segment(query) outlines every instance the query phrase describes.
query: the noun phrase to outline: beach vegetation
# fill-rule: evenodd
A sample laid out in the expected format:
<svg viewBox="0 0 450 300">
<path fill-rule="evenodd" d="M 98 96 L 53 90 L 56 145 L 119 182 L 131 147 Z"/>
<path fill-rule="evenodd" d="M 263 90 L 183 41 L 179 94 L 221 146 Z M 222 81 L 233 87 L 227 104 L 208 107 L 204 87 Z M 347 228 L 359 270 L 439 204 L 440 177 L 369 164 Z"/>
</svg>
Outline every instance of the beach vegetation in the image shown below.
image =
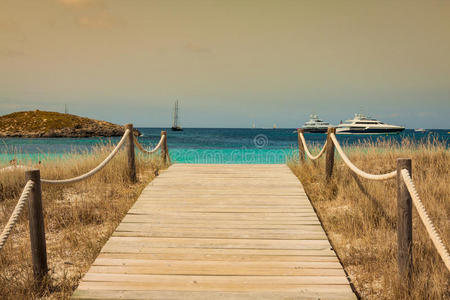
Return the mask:
<svg viewBox="0 0 450 300">
<path fill-rule="evenodd" d="M 0 299 L 68 299 L 76 288 L 81 278 L 87 271 L 112 233 L 140 194 L 143 188 L 166 167 L 159 155 L 145 155 L 138 153 L 136 157 L 138 183 L 132 183 L 128 180 L 127 169 L 127 157 L 125 151 L 120 151 L 104 169 L 86 180 L 72 184 L 56 185 L 42 184 L 42 192 L 49 273 L 46 283 L 38 289 L 34 286 L 28 226 L 28 208 L 24 210 L 17 225 L 0 253 Z M 26 162 L 29 167 L 38 167 L 41 172 L 41 178 L 50 179 L 72 178 L 90 170 L 99 164 L 113 149 L 113 145 L 100 145 L 88 152 L 76 152 L 39 163 L 30 161 Z M 15 206 L 25 184 L 24 169 L 16 168 L 16 170 L 0 172 L 0 228 L 3 229 Z M 22 160 L 13 163 L 22 164 Z"/>
<path fill-rule="evenodd" d="M 298 158 L 292 158 L 288 164 L 294 173 L 298 176 L 318 215 L 334 249 L 348 274 L 358 294 L 364 299 L 450 299 L 450 275 L 430 239 L 414 207 L 413 212 L 413 279 L 410 287 L 404 284 L 405 280 L 399 280 L 397 265 L 397 187 L 395 178 L 385 181 L 370 181 L 357 176 L 345 164 L 336 152 L 334 172 L 330 181 L 325 180 L 325 162 L 323 157 L 318 161 L 308 161 L 299 164 Z M 368 173 L 379 174 L 395 170 L 397 158 L 412 158 L 412 177 L 422 201 L 445 245 L 450 246 L 449 214 L 450 210 L 450 171 L 450 152 L 445 143 L 430 139 L 421 145 L 407 139 L 400 142 L 390 141 L 364 142 L 343 148 L 355 165 Z M 316 145 L 314 153 L 320 151 Z"/>
</svg>

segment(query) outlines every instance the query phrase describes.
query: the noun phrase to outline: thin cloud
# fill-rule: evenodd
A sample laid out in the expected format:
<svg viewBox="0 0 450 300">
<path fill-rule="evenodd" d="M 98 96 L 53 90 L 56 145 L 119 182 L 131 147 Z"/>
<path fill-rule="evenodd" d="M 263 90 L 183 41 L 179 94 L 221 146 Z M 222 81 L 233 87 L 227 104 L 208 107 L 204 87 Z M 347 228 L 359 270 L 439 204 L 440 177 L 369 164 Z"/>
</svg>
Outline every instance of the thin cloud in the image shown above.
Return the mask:
<svg viewBox="0 0 450 300">
<path fill-rule="evenodd" d="M 0 56 L 7 57 L 15 57 L 24 56 L 25 54 L 25 52 L 20 50 L 10 49 L 0 49 Z"/>
<path fill-rule="evenodd" d="M 104 1 L 102 0 L 56 0 L 60 3 L 67 7 L 72 8 L 83 8 L 90 7 L 105 8 L 106 6 Z"/>
<path fill-rule="evenodd" d="M 422 111 L 424 112 L 419 112 L 417 115 L 418 117 L 423 118 L 427 118 L 436 116 L 436 113 L 434 112 Z"/>
<path fill-rule="evenodd" d="M 118 17 L 112 15 L 107 9 L 105 1 L 101 0 L 56 0 L 60 3 L 66 7 L 71 10 L 74 15 L 75 22 L 78 26 L 83 27 L 94 29 L 104 29 L 111 28 L 115 26 L 120 26 L 125 24 L 124 20 Z"/>
<path fill-rule="evenodd" d="M 208 54 L 212 53 L 212 50 L 209 48 L 200 46 L 192 43 L 193 42 L 189 42 L 185 45 L 184 49 L 188 51 L 189 52 L 203 54 Z"/>
<path fill-rule="evenodd" d="M 121 19 L 110 14 L 105 11 L 102 11 L 101 13 L 91 16 L 81 16 L 77 18 L 77 24 L 82 27 L 95 28 L 111 28 L 115 26 L 120 26 L 125 24 L 124 20 Z"/>
<path fill-rule="evenodd" d="M 19 32 L 19 27 L 18 23 L 12 20 L 0 20 L 0 31 L 6 33 L 15 33 Z"/>
<path fill-rule="evenodd" d="M 25 100 L 0 97 L 0 115 L 5 114 L 16 111 L 25 111 L 38 109 L 42 110 L 55 111 L 61 111 L 64 107 L 63 103 L 59 102 L 50 102 L 46 101 L 32 102 Z"/>
<path fill-rule="evenodd" d="M 20 43 L 25 41 L 26 40 L 22 31 L 20 24 L 14 20 L 4 18 L 6 19 L 0 19 L 0 44 L 11 43 Z"/>
</svg>

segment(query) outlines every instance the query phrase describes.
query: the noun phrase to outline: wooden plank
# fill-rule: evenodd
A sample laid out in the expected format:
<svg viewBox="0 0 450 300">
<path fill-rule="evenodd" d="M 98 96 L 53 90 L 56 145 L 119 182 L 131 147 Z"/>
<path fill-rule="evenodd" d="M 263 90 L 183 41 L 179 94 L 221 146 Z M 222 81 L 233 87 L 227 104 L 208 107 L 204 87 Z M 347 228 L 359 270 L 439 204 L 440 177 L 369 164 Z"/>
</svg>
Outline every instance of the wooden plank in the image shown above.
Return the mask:
<svg viewBox="0 0 450 300">
<path fill-rule="evenodd" d="M 161 268 L 166 268 L 168 267 L 177 269 L 188 268 L 203 269 L 207 268 L 212 270 L 216 269 L 225 268 L 227 269 L 236 267 L 225 261 L 214 261 L 214 260 L 195 262 L 197 261 L 184 261 L 162 260 L 145 259 L 129 258 L 114 259 L 98 257 L 94 262 L 92 266 L 121 266 L 140 267 L 144 266 L 148 267 L 152 267 L 156 269 Z M 336 269 L 342 271 L 340 263 L 336 261 L 334 262 L 322 262 L 318 261 L 308 262 L 274 262 L 269 265 L 264 262 L 252 261 L 254 262 L 240 261 L 239 262 L 235 262 L 237 267 L 242 268 L 250 268 L 255 270 L 264 269 L 268 267 L 273 267 L 279 269 Z M 344 275 L 344 273 L 340 273 L 340 275 Z"/>
<path fill-rule="evenodd" d="M 107 300 L 119 299 L 126 300 L 146 300 L 150 299 L 167 300 L 181 299 L 202 300 L 206 299 L 223 300 L 227 300 L 231 299 L 238 300 L 270 300 L 274 299 L 285 300 L 321 299 L 338 300 L 342 300 L 355 299 L 354 295 L 348 287 L 339 285 L 333 285 L 328 287 L 325 291 L 322 286 L 316 287 L 312 286 L 304 287 L 294 291 L 270 291 L 232 292 L 216 291 L 212 292 L 206 291 L 175 291 L 171 290 L 163 291 L 147 291 L 125 290 L 116 290 L 112 291 L 107 288 L 103 289 L 78 289 L 73 296 L 73 299 L 89 299 L 96 300 L 100 299 Z"/>
<path fill-rule="evenodd" d="M 245 213 L 223 212 L 224 213 L 216 212 L 165 212 L 152 212 L 150 213 L 144 210 L 138 211 L 133 210 L 127 217 L 126 221 L 153 220 L 153 221 L 166 220 L 169 218 L 177 218 L 178 220 L 216 221 L 252 221 L 264 224 L 268 221 L 292 221 L 296 222 L 309 221 L 318 221 L 317 216 L 304 216 L 299 213 L 267 213 L 269 214 L 261 213 Z"/>
<path fill-rule="evenodd" d="M 233 213 L 209 213 L 197 214 L 194 216 L 183 215 L 176 219 L 176 213 L 162 213 L 160 214 L 137 214 L 131 215 L 124 221 L 129 222 L 143 222 L 158 223 L 160 222 L 165 223 L 169 222 L 178 223 L 182 223 L 187 225 L 192 223 L 209 223 L 215 221 L 219 223 L 223 222 L 236 223 L 241 223 L 243 224 L 248 223 L 259 224 L 263 225 L 272 223 L 279 224 L 319 224 L 319 220 L 311 216 L 304 217 L 299 220 L 296 216 L 285 216 L 284 219 L 282 214 L 275 216 L 265 216 L 264 214 L 260 214 L 260 218 L 257 216 L 253 216 L 246 218 L 243 216 L 237 216 L 233 220 Z M 268 219 L 264 222 L 262 219 Z"/>
<path fill-rule="evenodd" d="M 177 260 L 200 261 L 225 261 L 230 264 L 234 264 L 236 262 L 246 261 L 271 262 L 269 263 L 278 262 L 338 262 L 338 259 L 330 253 L 330 255 L 315 256 L 301 255 L 294 255 L 260 254 L 249 254 L 249 250 L 247 253 L 237 253 L 226 251 L 218 252 L 196 251 L 185 252 L 179 251 L 176 253 L 171 253 L 160 249 L 162 248 L 152 248 L 152 253 L 133 253 L 132 257 L 129 253 L 113 252 L 115 253 L 102 252 L 97 259 L 128 259 L 131 257 L 135 259 L 160 260 L 172 260 L 179 261 Z M 220 249 L 211 249 L 215 251 Z M 159 252 L 154 250 L 160 250 Z"/>
<path fill-rule="evenodd" d="M 149 217 L 149 215 L 128 215 L 124 218 L 124 222 L 133 223 L 140 223 L 161 224 L 184 224 L 187 226 L 194 224 L 201 224 L 209 226 L 213 221 L 215 225 L 225 226 L 223 225 L 228 224 L 234 227 L 243 227 L 251 225 L 257 225 L 263 227 L 275 225 L 306 225 L 310 226 L 315 225 L 320 225 L 320 222 L 317 220 L 308 220 L 286 219 L 279 218 L 277 219 L 270 219 L 266 221 L 262 222 L 261 220 L 244 220 L 246 219 L 236 220 L 231 219 L 225 220 L 216 220 L 213 218 L 206 218 L 202 219 L 196 218 L 180 218 L 176 219 L 172 218 L 168 218 L 154 219 Z"/>
<path fill-rule="evenodd" d="M 330 248 L 329 240 L 282 240 L 278 239 L 274 240 L 266 239 L 225 239 L 179 238 L 166 238 L 144 237 L 120 237 L 112 236 L 106 244 L 109 246 L 120 245 L 124 247 L 143 247 L 147 246 L 156 247 L 167 247 L 172 248 L 176 247 L 189 248 L 213 248 L 226 249 L 230 248 L 253 249 L 300 249 L 320 250 Z"/>
<path fill-rule="evenodd" d="M 178 212 L 191 212 L 195 213 L 200 212 L 235 213 L 263 213 L 268 212 L 264 215 L 271 215 L 275 213 L 284 213 L 283 215 L 295 216 L 299 216 L 304 217 L 312 216 L 316 218 L 314 211 L 308 208 L 305 209 L 301 208 L 275 208 L 271 207 L 267 208 L 249 207 L 241 207 L 237 208 L 229 207 L 194 207 L 190 206 L 186 207 L 181 206 L 177 207 L 166 207 L 150 205 L 141 204 L 136 206 L 131 209 L 131 212 L 136 211 L 140 211 L 145 209 L 151 212 L 169 212 L 173 211 Z"/>
<path fill-rule="evenodd" d="M 247 224 L 241 224 L 240 227 L 231 228 L 227 227 L 227 224 L 213 224 L 206 228 L 204 226 L 193 224 L 186 224 L 170 226 L 160 225 L 149 223 L 133 223 L 123 222 L 117 227 L 116 231 L 132 231 L 139 232 L 144 231 L 148 232 L 159 231 L 183 231 L 188 232 L 195 231 L 199 231 L 215 233 L 226 232 L 239 232 L 243 230 L 250 232 L 281 232 L 304 233 L 324 233 L 320 225 L 307 225 L 287 226 L 281 225 L 263 226 L 259 224 L 252 226 L 247 226 Z"/>
<path fill-rule="evenodd" d="M 258 190 L 256 189 L 252 191 L 241 191 L 239 192 L 235 190 L 231 191 L 225 191 L 227 190 L 219 191 L 213 191 L 209 190 L 205 191 L 175 191 L 168 194 L 163 191 L 157 191 L 152 195 L 159 198 L 164 197 L 168 197 L 180 199 L 181 198 L 187 198 L 187 199 L 195 197 L 198 198 L 210 198 L 221 197 L 226 199 L 233 198 L 259 198 L 270 199 L 268 198 L 276 199 L 280 198 L 287 199 L 299 199 L 303 195 L 293 192 L 289 193 L 285 192 L 274 192 L 270 195 L 260 189 Z"/>
<path fill-rule="evenodd" d="M 286 228 L 280 229 L 268 229 L 254 228 L 250 229 L 226 228 L 215 228 L 212 230 L 209 228 L 201 227 L 191 228 L 178 226 L 166 228 L 161 226 L 157 227 L 148 224 L 134 223 L 123 223 L 118 226 L 113 236 L 157 237 L 170 237 L 223 238 L 276 239 L 293 239 L 295 240 L 308 239 L 312 240 L 319 239 L 327 240 L 327 237 L 322 231 L 298 230 Z"/>
<path fill-rule="evenodd" d="M 265 255 L 274 256 L 274 259 L 279 256 L 311 256 L 318 257 L 327 256 L 336 257 L 334 252 L 330 248 L 324 249 L 253 249 L 231 248 L 228 249 L 224 248 L 185 248 L 181 247 L 177 248 L 157 247 L 142 247 L 138 248 L 134 247 L 128 247 L 125 245 L 117 245 L 107 244 L 102 248 L 102 253 L 129 253 L 158 254 L 164 253 L 165 254 L 172 254 L 176 256 L 186 253 L 196 253 L 200 255 L 214 255 L 218 254 L 243 255 Z"/>
<path fill-rule="evenodd" d="M 343 269 L 330 269 L 308 268 L 295 267 L 287 268 L 280 268 L 270 265 L 265 262 L 265 267 L 256 267 L 249 265 L 245 265 L 241 266 L 240 264 L 219 266 L 215 264 L 203 265 L 193 261 L 183 264 L 172 263 L 158 264 L 154 264 L 150 266 L 143 265 L 139 266 L 105 266 L 93 265 L 90 269 L 90 274 L 98 273 L 101 274 L 125 274 L 148 275 L 192 275 L 223 276 L 283 276 L 345 276 Z"/>
<path fill-rule="evenodd" d="M 241 239 L 268 239 L 291 240 L 298 240 L 302 239 L 315 240 L 327 240 L 326 235 L 318 233 L 300 233 L 296 234 L 279 232 L 277 233 L 269 232 L 271 233 L 261 232 L 257 233 L 247 232 L 225 232 L 213 233 L 209 231 L 169 231 L 152 232 L 140 231 L 122 231 L 118 230 L 112 234 L 115 237 L 147 237 L 170 238 L 180 237 L 197 238 L 218 238 Z"/>
<path fill-rule="evenodd" d="M 151 197 L 147 196 L 142 198 L 143 203 L 162 204 L 162 203 L 171 204 L 194 204 L 198 203 L 200 207 L 203 203 L 210 203 L 211 205 L 217 201 L 216 205 L 224 205 L 229 201 L 230 206 L 237 205 L 261 205 L 265 206 L 280 205 L 294 206 L 311 207 L 308 199 L 303 199 L 296 197 L 263 196 L 257 196 L 253 195 L 243 196 L 233 196 L 227 195 L 217 196 L 196 195 L 192 196 L 186 195 L 181 200 L 179 196 L 172 195 L 154 195 Z"/>
<path fill-rule="evenodd" d="M 73 295 L 74 299 L 317 299 L 356 299 L 340 264 L 300 183 L 285 165 L 203 165 L 175 164 L 149 184 L 108 241 Z"/>
<path fill-rule="evenodd" d="M 216 222 L 213 224 L 206 222 L 199 221 L 194 223 L 194 222 L 188 223 L 167 223 L 172 220 L 162 223 L 156 223 L 149 220 L 139 222 L 129 222 L 123 221 L 121 224 L 125 225 L 128 224 L 146 227 L 150 230 L 153 228 L 157 229 L 160 228 L 180 228 L 180 227 L 188 229 L 189 228 L 205 228 L 205 224 L 210 230 L 219 229 L 261 229 L 259 230 L 281 229 L 302 231 L 323 232 L 320 224 L 273 224 L 267 223 L 261 224 L 261 222 L 242 222 L 228 221 Z"/>
<path fill-rule="evenodd" d="M 119 274 L 97 273 L 88 272 L 84 278 L 84 282 L 94 282 L 100 284 L 109 283 L 111 288 L 118 289 L 122 289 L 122 287 L 129 287 L 144 290 L 175 289 L 178 290 L 205 290 L 234 291 L 257 290 L 274 290 L 293 289 L 298 288 L 303 285 L 347 285 L 348 281 L 346 277 L 342 276 L 243 276 L 239 275 L 235 276 L 206 276 L 184 275 L 153 275 L 131 274 L 117 273 Z"/>
</svg>

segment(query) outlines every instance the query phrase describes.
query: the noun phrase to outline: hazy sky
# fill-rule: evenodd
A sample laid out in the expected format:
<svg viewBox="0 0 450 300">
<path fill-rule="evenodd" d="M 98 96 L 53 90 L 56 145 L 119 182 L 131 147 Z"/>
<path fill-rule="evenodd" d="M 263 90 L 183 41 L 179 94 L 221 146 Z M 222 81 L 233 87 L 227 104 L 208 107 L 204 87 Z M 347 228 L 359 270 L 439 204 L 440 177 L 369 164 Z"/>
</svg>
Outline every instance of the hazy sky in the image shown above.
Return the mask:
<svg viewBox="0 0 450 300">
<path fill-rule="evenodd" d="M 243 1 L 225 0 L 221 1 L 81 0 L 0 0 L 0 114 L 21 110 L 37 109 L 63 111 L 66 103 L 70 113 L 121 123 L 131 122 L 138 126 L 170 126 L 174 99 L 180 99 L 181 125 L 185 127 L 249 127 L 254 120 L 258 126 L 300 127 L 312 112 L 335 124 L 362 110 L 384 121 L 413 127 L 450 128 L 450 1 L 379 0 Z"/>
</svg>

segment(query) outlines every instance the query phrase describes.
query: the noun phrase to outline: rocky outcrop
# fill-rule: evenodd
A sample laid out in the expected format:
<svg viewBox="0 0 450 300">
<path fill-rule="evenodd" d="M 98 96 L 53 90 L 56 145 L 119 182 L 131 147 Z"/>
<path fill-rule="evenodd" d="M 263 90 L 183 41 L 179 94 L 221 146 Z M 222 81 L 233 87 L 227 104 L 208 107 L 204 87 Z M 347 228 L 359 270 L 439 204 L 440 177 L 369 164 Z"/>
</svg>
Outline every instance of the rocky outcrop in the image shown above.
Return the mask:
<svg viewBox="0 0 450 300">
<path fill-rule="evenodd" d="M 37 110 L 33 111 L 17 112 L 0 117 L 0 137 L 28 137 L 33 138 L 40 137 L 44 138 L 55 137 L 100 137 L 121 136 L 124 132 L 124 127 L 109 122 L 96 120 L 63 113 L 42 111 Z M 140 135 L 139 131 L 135 129 L 134 132 L 135 135 Z"/>
</svg>

